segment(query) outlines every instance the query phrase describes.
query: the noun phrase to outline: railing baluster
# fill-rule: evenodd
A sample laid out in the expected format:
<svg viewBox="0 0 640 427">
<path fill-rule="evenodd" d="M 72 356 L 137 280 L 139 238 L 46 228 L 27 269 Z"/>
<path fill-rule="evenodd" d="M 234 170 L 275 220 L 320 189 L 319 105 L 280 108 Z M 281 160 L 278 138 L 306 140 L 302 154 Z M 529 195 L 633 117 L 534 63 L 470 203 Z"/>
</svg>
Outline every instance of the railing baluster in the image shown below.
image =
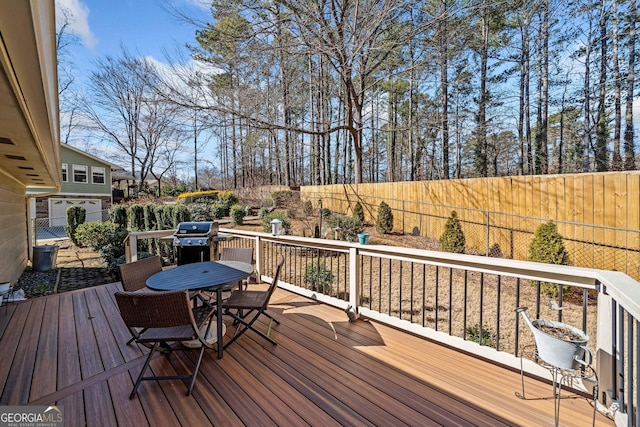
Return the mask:
<svg viewBox="0 0 640 427">
<path fill-rule="evenodd" d="M 464 299 L 463 314 L 463 339 L 465 339 L 466 341 L 467 329 L 467 311 L 468 289 L 468 272 L 466 269 L 464 272 L 464 296 L 463 301 Z"/>
<path fill-rule="evenodd" d="M 516 313 L 515 318 L 515 350 L 514 354 L 517 358 L 519 355 L 519 339 L 520 335 L 519 328 L 519 323 L 520 317 Z M 520 307 L 520 278 L 516 278 L 516 302 L 515 307 Z"/>
<path fill-rule="evenodd" d="M 620 305 L 618 305 L 618 332 L 617 336 L 618 342 L 618 356 L 619 362 L 618 366 L 619 396 L 620 407 L 624 410 L 625 406 L 625 374 L 624 369 L 625 361 L 624 328 L 624 308 Z"/>
<path fill-rule="evenodd" d="M 437 332 L 439 329 L 439 266 L 436 266 L 435 275 L 435 305 L 434 309 L 435 315 L 435 326 L 434 328 Z"/>
<path fill-rule="evenodd" d="M 423 276 L 422 285 L 422 306 L 421 310 L 422 314 L 422 326 L 425 327 L 426 325 L 426 292 L 426 264 L 422 264 L 422 278 Z"/>
<path fill-rule="evenodd" d="M 415 263 L 411 262 L 410 267 L 411 280 L 410 281 L 410 322 L 413 323 L 414 303 L 414 264 Z"/>
<path fill-rule="evenodd" d="M 399 260 L 399 287 L 398 285 L 399 293 L 399 317 L 401 320 L 403 315 L 402 306 L 403 302 L 402 298 L 403 294 L 402 292 L 403 286 L 403 262 Z"/>
<path fill-rule="evenodd" d="M 452 309 L 453 303 L 453 287 L 452 283 L 453 277 L 453 269 L 449 267 L 449 290 L 448 313 L 448 331 L 449 335 L 452 335 L 452 327 L 453 307 Z"/>
<path fill-rule="evenodd" d="M 483 345 L 484 330 L 483 323 L 483 319 L 484 285 L 484 273 L 480 273 L 480 284 L 479 307 L 479 337 L 480 345 Z"/>
<path fill-rule="evenodd" d="M 627 338 L 627 359 L 628 361 L 627 365 L 628 397 L 628 406 L 627 410 L 628 418 L 627 422 L 629 426 L 633 426 L 634 401 L 633 394 L 633 387 L 634 381 L 633 377 L 634 367 L 633 348 L 634 348 L 633 318 L 631 314 L 627 312 L 627 327 L 628 331 Z"/>
<path fill-rule="evenodd" d="M 500 307 L 501 299 L 501 275 L 497 275 L 497 290 L 496 323 L 496 350 L 500 350 L 499 342 L 500 338 L 500 316 L 501 310 L 500 312 L 501 305 Z"/>
</svg>

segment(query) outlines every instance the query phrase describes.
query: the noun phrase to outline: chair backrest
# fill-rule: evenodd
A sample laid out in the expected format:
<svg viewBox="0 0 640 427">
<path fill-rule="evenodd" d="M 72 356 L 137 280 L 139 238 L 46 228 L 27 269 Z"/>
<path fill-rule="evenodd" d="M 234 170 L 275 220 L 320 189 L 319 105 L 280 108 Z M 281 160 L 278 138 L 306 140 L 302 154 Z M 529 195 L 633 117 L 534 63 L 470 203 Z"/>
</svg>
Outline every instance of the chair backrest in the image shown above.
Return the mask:
<svg viewBox="0 0 640 427">
<path fill-rule="evenodd" d="M 146 286 L 146 280 L 155 273 L 162 271 L 162 264 L 159 256 L 154 256 L 131 263 L 123 264 L 119 265 L 120 274 L 122 286 L 125 291 L 132 292 L 142 289 Z"/>
<path fill-rule="evenodd" d="M 268 292 L 269 297 L 267 299 L 265 307 L 268 306 L 269 301 L 277 286 L 282 267 L 284 263 L 284 257 L 280 255 L 280 259 L 277 265 L 276 271 L 272 282 L 269 287 L 267 292 Z"/>
<path fill-rule="evenodd" d="M 192 324 L 195 329 L 195 321 L 192 313 L 188 291 L 173 291 L 171 292 L 143 293 L 135 292 L 116 292 L 114 295 L 122 318 L 126 326 L 130 328 L 167 328 Z"/>
<path fill-rule="evenodd" d="M 220 260 L 245 262 L 246 263 L 253 264 L 253 248 L 235 248 L 223 247 L 220 256 Z"/>
</svg>

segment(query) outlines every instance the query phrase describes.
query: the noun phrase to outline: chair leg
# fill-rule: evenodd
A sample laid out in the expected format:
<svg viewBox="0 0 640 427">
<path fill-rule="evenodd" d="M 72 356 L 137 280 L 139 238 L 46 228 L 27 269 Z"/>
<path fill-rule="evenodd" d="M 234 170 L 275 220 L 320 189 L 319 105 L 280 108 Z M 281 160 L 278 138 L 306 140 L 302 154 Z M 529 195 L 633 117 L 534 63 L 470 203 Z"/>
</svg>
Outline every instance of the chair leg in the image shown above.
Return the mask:
<svg viewBox="0 0 640 427">
<path fill-rule="evenodd" d="M 193 371 L 189 386 L 186 395 L 188 396 L 191 394 L 196 378 L 206 347 L 205 345 L 202 345 L 200 350 L 199 353 L 198 358 L 193 369 Z"/>
<path fill-rule="evenodd" d="M 260 314 L 267 314 L 264 312 L 260 312 L 249 322 L 243 321 L 245 320 L 232 314 L 230 315 L 239 322 L 243 324 L 245 327 L 233 336 L 231 340 L 225 344 L 224 349 L 225 349 L 241 336 L 249 329 L 253 330 L 256 333 L 261 336 L 274 345 L 277 345 L 277 342 L 267 335 L 257 329 L 254 328 L 253 325 L 258 318 Z"/>
<path fill-rule="evenodd" d="M 143 379 L 145 371 L 146 371 L 150 363 L 150 361 L 158 345 L 157 341 L 151 349 L 147 357 L 139 375 L 134 386 L 129 398 L 132 399 L 135 397 L 138 388 Z"/>
</svg>

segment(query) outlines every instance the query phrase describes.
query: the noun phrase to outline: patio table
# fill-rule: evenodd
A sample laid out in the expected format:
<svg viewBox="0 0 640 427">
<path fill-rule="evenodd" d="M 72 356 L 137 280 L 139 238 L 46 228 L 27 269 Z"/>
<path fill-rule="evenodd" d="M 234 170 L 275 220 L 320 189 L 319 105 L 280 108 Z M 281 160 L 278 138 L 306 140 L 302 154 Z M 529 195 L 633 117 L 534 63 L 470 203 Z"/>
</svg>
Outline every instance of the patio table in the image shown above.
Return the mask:
<svg viewBox="0 0 640 427">
<path fill-rule="evenodd" d="M 165 291 L 186 290 L 190 291 L 207 290 L 216 292 L 216 322 L 218 358 L 222 358 L 223 354 L 222 325 L 222 292 L 229 290 L 237 286 L 237 282 L 249 276 L 253 271 L 253 266 L 248 263 L 233 261 L 208 261 L 182 265 L 156 273 L 146 280 L 147 288 L 158 291 Z"/>
</svg>

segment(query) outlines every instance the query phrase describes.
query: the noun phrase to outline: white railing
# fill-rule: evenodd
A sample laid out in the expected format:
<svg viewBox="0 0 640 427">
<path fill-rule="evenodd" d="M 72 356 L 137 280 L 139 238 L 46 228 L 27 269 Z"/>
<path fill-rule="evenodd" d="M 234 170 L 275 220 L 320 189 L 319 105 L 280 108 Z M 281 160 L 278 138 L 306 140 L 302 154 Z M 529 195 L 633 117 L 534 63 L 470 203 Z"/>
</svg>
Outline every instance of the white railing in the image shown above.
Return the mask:
<svg viewBox="0 0 640 427">
<path fill-rule="evenodd" d="M 531 317 L 553 318 L 576 325 L 592 337 L 588 344 L 594 349 L 595 367 L 599 380 L 601 409 L 615 409 L 616 424 L 640 426 L 637 410 L 640 406 L 638 391 L 640 340 L 640 284 L 624 273 L 592 269 L 380 245 L 361 245 L 342 241 L 288 236 L 275 236 L 265 233 L 233 229 L 219 229 L 220 233 L 229 237 L 221 246 L 249 246 L 255 248 L 256 270 L 261 280 L 270 282 L 276 254 L 284 254 L 286 261 L 279 287 L 440 342 L 514 368 L 520 368 L 519 352 L 532 338 L 515 312 L 515 308 L 522 305 L 532 306 Z M 174 230 L 132 233 L 127 240 L 127 262 L 137 259 L 137 240 L 170 236 Z M 560 292 L 553 301 L 566 309 L 555 312 L 546 302 L 540 286 L 549 283 L 556 285 Z M 532 362 L 525 360 L 525 369 L 532 374 L 548 378 L 548 372 Z"/>
</svg>

